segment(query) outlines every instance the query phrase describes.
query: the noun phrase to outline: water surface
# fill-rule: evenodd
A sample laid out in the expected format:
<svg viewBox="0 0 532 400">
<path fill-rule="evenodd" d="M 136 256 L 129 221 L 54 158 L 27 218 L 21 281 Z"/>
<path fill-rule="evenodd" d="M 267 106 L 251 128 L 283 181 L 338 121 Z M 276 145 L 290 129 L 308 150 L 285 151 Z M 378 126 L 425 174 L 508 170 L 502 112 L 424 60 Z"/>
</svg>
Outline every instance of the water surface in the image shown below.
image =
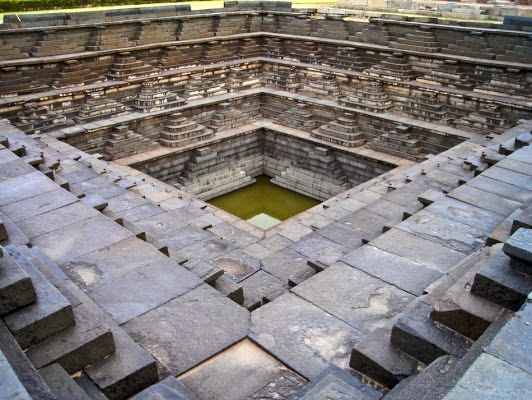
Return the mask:
<svg viewBox="0 0 532 400">
<path fill-rule="evenodd" d="M 257 182 L 248 186 L 218 197 L 207 202 L 253 224 L 263 229 L 267 229 L 308 209 L 320 203 L 320 201 L 311 198 L 273 184 L 270 181 L 270 177 L 264 175 L 256 177 Z"/>
</svg>

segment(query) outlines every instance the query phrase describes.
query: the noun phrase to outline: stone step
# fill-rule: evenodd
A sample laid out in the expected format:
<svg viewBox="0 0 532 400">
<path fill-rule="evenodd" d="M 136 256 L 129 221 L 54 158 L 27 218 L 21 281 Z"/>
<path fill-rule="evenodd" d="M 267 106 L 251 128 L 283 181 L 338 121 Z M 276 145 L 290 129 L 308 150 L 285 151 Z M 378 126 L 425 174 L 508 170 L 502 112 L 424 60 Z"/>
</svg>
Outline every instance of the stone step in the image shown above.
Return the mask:
<svg viewBox="0 0 532 400">
<path fill-rule="evenodd" d="M 350 374 L 349 372 L 332 364 L 316 377 L 301 389 L 290 397 L 291 400 L 305 400 L 328 399 L 342 399 L 375 400 L 382 397 L 382 393 L 372 388 L 369 384 L 365 383 L 359 378 Z"/>
<path fill-rule="evenodd" d="M 474 340 L 478 339 L 487 328 L 495 319 L 502 308 L 474 294 L 471 290 L 471 285 L 477 273 L 487 261 L 485 258 L 481 258 L 478 262 L 460 277 L 441 297 L 434 305 L 433 310 L 430 315 L 433 320 L 469 338 Z"/>
<path fill-rule="evenodd" d="M 417 305 L 406 313 L 402 313 L 393 326 L 391 336 L 391 342 L 401 350 L 423 363 L 428 364 L 440 357 L 447 354 L 460 358 L 464 356 L 471 344 L 469 340 L 455 332 L 442 326 L 435 324 L 429 315 L 432 309 L 430 305 L 420 302 Z"/>
<path fill-rule="evenodd" d="M 27 391 L 12 367 L 1 351 L 0 352 L 0 375 L 2 378 L 0 381 L 0 398 L 7 400 L 11 399 L 26 400 L 31 400 L 32 398 Z"/>
<path fill-rule="evenodd" d="M 110 328 L 101 324 L 101 317 L 83 303 L 73 308 L 74 317 L 76 324 L 72 327 L 56 335 L 29 348 L 26 353 L 28 357 L 37 368 L 41 368 L 46 366 L 55 362 L 59 363 L 68 373 L 73 373 L 80 370 L 85 367 L 112 354 L 115 350 L 115 346 Z"/>
<path fill-rule="evenodd" d="M 54 363 L 39 370 L 39 373 L 50 389 L 58 400 L 92 400 L 87 394 L 70 376 L 59 364 Z"/>
<path fill-rule="evenodd" d="M 4 363 L 0 361 L 0 388 L 4 389 L 3 384 L 8 382 L 8 389 L 12 389 L 17 385 L 21 389 L 17 382 L 17 380 L 21 383 L 29 395 L 29 397 L 24 397 L 21 395 L 20 399 L 47 400 L 56 400 L 56 398 L 30 361 L 24 352 L 20 347 L 5 324 L 0 319 L 0 359 L 3 357 L 12 368 L 6 368 L 6 374 L 4 374 Z M 9 392 L 7 389 L 0 391 L 0 398 L 10 400 L 14 398 L 18 399 L 20 397 L 1 397 Z M 15 376 L 10 372 L 14 372 Z"/>
<path fill-rule="evenodd" d="M 517 231 L 512 234 L 504 244 L 502 249 L 505 254 L 510 257 L 510 265 L 515 269 L 528 275 L 532 273 L 532 229 L 519 228 Z"/>
<path fill-rule="evenodd" d="M 161 400 L 197 400 L 197 397 L 183 384 L 174 377 L 170 376 L 151 386 L 131 398 L 131 400 L 152 400 L 156 399 Z"/>
<path fill-rule="evenodd" d="M 97 361 L 85 369 L 86 374 L 94 381 L 109 400 L 120 400 L 128 398 L 156 382 L 159 380 L 159 376 L 156 363 L 153 357 L 118 326 L 111 327 L 116 349 L 114 353 L 102 360 Z"/>
<path fill-rule="evenodd" d="M 19 264 L 28 274 L 32 280 L 37 296 L 35 302 L 21 309 L 6 316 L 4 320 L 21 347 L 25 349 L 58 333 L 74 325 L 74 321 L 72 307 L 68 300 L 64 297 L 56 287 L 46 279 L 33 263 L 31 254 L 27 248 L 16 248 L 13 246 L 7 246 L 6 250 Z"/>
<path fill-rule="evenodd" d="M 518 310 L 525 301 L 528 295 L 532 290 L 532 277 L 511 267 L 511 260 L 502 250 L 503 244 L 497 244 L 491 247 L 491 259 L 481 267 L 476 274 L 471 289 L 471 293 L 498 305 L 515 311 Z"/>
<path fill-rule="evenodd" d="M 349 366 L 357 371 L 383 385 L 388 388 L 392 388 L 402 380 L 410 376 L 416 372 L 418 366 L 418 362 L 400 350 L 390 342 L 391 332 L 391 326 L 375 329 L 360 342 L 355 347 L 352 351 Z"/>
<path fill-rule="evenodd" d="M 491 342 L 496 335 L 514 314 L 505 309 L 471 347 L 462 359 L 458 359 L 452 356 L 444 356 L 439 358 L 429 365 L 419 374 L 409 381 L 406 385 L 396 388 L 401 390 L 393 390 L 387 394 L 386 399 L 397 400 L 421 400 L 432 399 L 436 400 L 443 399 L 451 388 L 452 388 L 468 368 Z"/>
<path fill-rule="evenodd" d="M 36 301 L 37 295 L 30 277 L 24 270 L 11 256 L 4 251 L 4 255 L 0 260 L 0 315 L 4 315 L 19 309 Z"/>
</svg>

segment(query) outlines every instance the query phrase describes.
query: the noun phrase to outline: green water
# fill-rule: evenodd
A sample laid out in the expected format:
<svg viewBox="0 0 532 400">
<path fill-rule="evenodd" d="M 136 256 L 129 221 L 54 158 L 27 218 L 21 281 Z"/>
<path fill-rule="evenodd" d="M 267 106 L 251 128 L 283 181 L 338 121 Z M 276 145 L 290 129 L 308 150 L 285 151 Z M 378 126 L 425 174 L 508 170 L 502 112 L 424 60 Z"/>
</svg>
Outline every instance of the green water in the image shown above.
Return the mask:
<svg viewBox="0 0 532 400">
<path fill-rule="evenodd" d="M 256 177 L 257 182 L 253 184 L 235 191 L 208 201 L 211 204 L 253 224 L 263 229 L 267 229 L 320 203 L 320 201 L 311 198 L 270 183 L 270 177 L 264 175 Z"/>
</svg>

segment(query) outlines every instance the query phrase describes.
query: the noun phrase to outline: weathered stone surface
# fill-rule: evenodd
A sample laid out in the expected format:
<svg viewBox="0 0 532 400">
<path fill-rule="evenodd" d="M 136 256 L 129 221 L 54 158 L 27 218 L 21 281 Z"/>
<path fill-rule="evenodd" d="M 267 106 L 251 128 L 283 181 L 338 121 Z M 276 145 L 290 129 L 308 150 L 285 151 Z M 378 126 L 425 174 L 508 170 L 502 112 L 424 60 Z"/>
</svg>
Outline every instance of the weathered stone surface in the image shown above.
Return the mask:
<svg viewBox="0 0 532 400">
<path fill-rule="evenodd" d="M 396 228 L 412 233 L 420 237 L 442 245 L 456 251 L 468 254 L 481 246 L 485 242 L 486 233 L 478 229 L 427 211 L 423 210 L 397 225 Z"/>
<path fill-rule="evenodd" d="M 531 374 L 532 374 L 532 367 L 529 357 L 532 346 L 532 338 L 530 334 L 532 319 L 532 302 L 527 302 L 523 307 L 500 331 L 485 350 L 486 352 L 511 364 Z"/>
<path fill-rule="evenodd" d="M 506 398 L 510 392 L 516 398 L 527 398 L 532 388 L 532 384 L 530 378 L 530 374 L 516 367 L 488 354 L 482 354 L 473 364 L 450 392 L 445 397 L 446 400 L 457 400 L 485 398 Z"/>
<path fill-rule="evenodd" d="M 58 399 L 56 400 L 69 400 L 73 399 L 86 400 L 90 400 L 90 398 L 79 385 L 75 383 L 67 372 L 57 363 L 54 363 L 39 370 L 39 373 Z"/>
<path fill-rule="evenodd" d="M 393 228 L 371 241 L 371 245 L 386 251 L 408 259 L 435 270 L 442 272 L 446 272 L 462 259 L 465 258 L 463 254 L 455 251 L 432 241 L 421 238 L 403 230 Z"/>
<path fill-rule="evenodd" d="M 351 349 L 364 335 L 363 333 L 317 307 L 293 294 L 288 293 L 254 311 L 251 315 L 251 323 L 250 338 L 263 347 L 286 365 L 293 369 L 300 374 L 310 379 L 314 378 L 330 364 L 346 367 Z"/>
<path fill-rule="evenodd" d="M 428 268 L 421 264 L 411 260 L 380 249 L 371 245 L 367 245 L 349 253 L 342 258 L 342 262 L 371 275 L 414 295 L 421 295 L 427 286 L 436 281 L 443 274 L 435 269 Z"/>
<path fill-rule="evenodd" d="M 244 304 L 244 292 L 242 287 L 231 278 L 227 275 L 220 275 L 212 284 L 213 287 L 225 295 L 236 303 L 242 305 Z"/>
<path fill-rule="evenodd" d="M 292 291 L 301 297 L 361 331 L 368 333 L 379 327 L 386 325 L 388 321 L 401 312 L 414 297 L 403 291 L 357 269 L 342 263 L 337 263 L 292 289 Z M 333 291 L 325 289 L 334 287 Z"/>
<path fill-rule="evenodd" d="M 76 183 L 70 183 L 70 191 L 77 195 L 83 194 L 87 197 L 91 195 L 97 195 L 107 200 L 118 196 L 127 192 L 126 190 L 118 184 L 113 182 L 106 178 L 101 176 L 98 176 L 93 178 Z"/>
<path fill-rule="evenodd" d="M 468 204 L 469 203 L 447 197 L 439 201 L 426 208 L 426 212 L 431 212 L 460 223 L 471 226 L 489 233 L 504 220 L 504 216 L 487 210 L 487 209 Z"/>
<path fill-rule="evenodd" d="M 387 327 L 383 327 L 375 330 L 362 341 L 356 345 L 352 352 L 349 364 L 349 366 L 389 388 L 393 387 L 416 371 L 418 363 L 390 343 L 391 328 Z"/>
<path fill-rule="evenodd" d="M 0 372 L 2 379 L 0 382 L 0 398 L 3 400 L 17 399 L 24 400 L 31 400 L 32 398 L 26 390 L 24 386 L 1 351 L 0 352 Z"/>
<path fill-rule="evenodd" d="M 224 270 L 218 267 L 213 263 L 211 261 L 200 258 L 196 258 L 191 261 L 187 261 L 183 264 L 188 270 L 206 283 L 211 284 L 224 274 Z M 171 256 L 175 259 L 176 255 Z M 179 255 L 179 253 L 176 254 Z"/>
<path fill-rule="evenodd" d="M 525 301 L 532 288 L 532 278 L 528 275 L 514 269 L 510 264 L 510 258 L 502 252 L 502 244 L 492 246 L 492 258 L 480 268 L 475 276 L 471 290 L 474 295 L 479 296 L 501 306 L 517 311 Z"/>
<path fill-rule="evenodd" d="M 147 203 L 134 208 L 130 208 L 126 210 L 120 211 L 119 214 L 123 219 L 131 223 L 133 223 L 152 217 L 162 214 L 166 214 L 167 212 L 157 205 L 152 203 Z M 137 224 L 143 229 L 145 229 L 143 223 Z"/>
<path fill-rule="evenodd" d="M 161 400 L 197 400 L 197 397 L 184 385 L 172 376 L 166 378 L 144 390 L 131 398 L 131 400 L 151 400 L 154 398 Z"/>
<path fill-rule="evenodd" d="M 29 276 L 8 254 L 4 254 L 0 261 L 0 316 L 18 309 L 35 301 L 36 295 L 32 282 Z"/>
<path fill-rule="evenodd" d="M 325 227 L 317 230 L 316 232 L 320 235 L 335 242 L 336 243 L 341 245 L 347 249 L 352 250 L 362 246 L 362 239 L 367 238 L 367 234 L 358 230 L 349 227 L 344 224 L 335 222 L 329 224 Z"/>
<path fill-rule="evenodd" d="M 437 325 L 433 322 L 429 315 L 432 307 L 420 301 L 416 306 L 399 316 L 392 329 L 391 342 L 393 344 L 403 351 L 427 365 L 434 361 L 439 357 L 447 354 L 451 354 L 459 358 L 463 357 L 470 346 L 470 341 L 453 331 Z"/>
<path fill-rule="evenodd" d="M 108 199 L 108 208 L 117 213 L 149 203 L 149 200 L 132 192 L 126 191 L 127 192 L 112 197 Z"/>
<path fill-rule="evenodd" d="M 307 265 L 307 259 L 300 254 L 290 249 L 283 249 L 261 260 L 261 265 L 263 270 L 275 276 L 285 283 L 292 279 L 306 279 L 315 274 L 315 270 Z"/>
<path fill-rule="evenodd" d="M 28 398 L 35 400 L 55 400 L 55 397 L 50 390 L 26 355 L 15 340 L 6 325 L 0 320 L 0 359 L 2 355 L 10 365 L 10 369 L 14 372 L 21 383 L 29 394 Z M 6 392 L 2 391 L 0 397 L 5 393 L 10 394 L 9 389 L 20 389 L 15 381 L 14 386 L 6 387 Z M 3 374 L 0 383 L 0 387 L 4 382 L 13 383 L 12 379 L 4 378 Z M 8 396 L 6 400 L 13 398 Z M 4 365 L 2 361 L 0 364 Z"/>
<path fill-rule="evenodd" d="M 214 289 L 207 285 L 203 285 L 198 288 L 132 320 L 123 325 L 124 329 L 140 344 L 155 357 L 159 364 L 159 372 L 162 377 L 180 374 L 202 361 L 210 357 L 247 336 L 249 315 L 248 311 L 236 304 Z"/>
<path fill-rule="evenodd" d="M 132 236 L 133 234 L 102 215 L 98 215 L 53 231 L 34 238 L 31 244 L 41 247 L 46 254 L 59 265 L 94 251 L 102 249 L 114 243 Z"/>
<path fill-rule="evenodd" d="M 510 237 L 503 246 L 503 250 L 506 254 L 512 258 L 515 258 L 522 261 L 524 263 L 532 264 L 532 230 L 520 228 L 513 234 Z M 530 270 L 530 265 L 528 269 Z"/>
<path fill-rule="evenodd" d="M 125 399 L 156 382 L 159 378 L 155 359 L 137 343 L 136 343 L 121 329 L 117 327 L 111 327 L 116 348 L 114 353 L 105 359 L 97 361 L 85 369 L 85 371 L 92 381 L 96 383 L 108 399 Z"/>
<path fill-rule="evenodd" d="M 277 297 L 288 291 L 288 285 L 269 273 L 260 270 L 240 282 L 244 292 L 244 301 L 243 306 L 251 311 L 253 306 L 256 304 L 262 304 L 266 302 L 271 301 Z"/>
<path fill-rule="evenodd" d="M 325 257 L 330 260 L 330 264 L 340 259 L 343 255 L 347 251 L 345 247 L 316 233 L 310 233 L 295 243 L 289 246 L 289 248 L 299 253 L 308 258 L 317 259 Z"/>
<path fill-rule="evenodd" d="M 77 197 L 67 191 L 59 188 L 55 190 L 39 194 L 38 195 L 5 205 L 0 208 L 2 212 L 6 214 L 13 222 L 17 223 L 27 219 L 65 206 L 80 201 Z"/>
<path fill-rule="evenodd" d="M 36 368 L 41 368 L 55 362 L 59 363 L 68 373 L 73 373 L 113 353 L 115 349 L 112 334 L 108 326 L 102 325 L 99 316 L 89 309 L 86 305 L 82 304 L 74 308 L 74 316 L 76 324 L 72 327 L 48 339 L 33 346 L 25 352 Z"/>
<path fill-rule="evenodd" d="M 35 169 L 26 162 L 13 155 L 11 161 L 7 162 L 0 162 L 0 180 L 5 180 L 30 173 L 35 172 Z M 0 153 L 4 154 L 3 149 Z"/>
<path fill-rule="evenodd" d="M 339 399 L 376 400 L 381 398 L 383 394 L 365 384 L 357 377 L 352 375 L 346 371 L 333 365 L 331 365 L 312 381 L 310 382 L 293 397 L 292 400 L 334 399 Z"/>
<path fill-rule="evenodd" d="M 51 211 L 47 212 L 31 217 L 19 222 L 18 225 L 23 232 L 31 239 L 50 232 L 87 219 L 99 215 L 98 211 L 80 202 L 76 202 Z"/>
<path fill-rule="evenodd" d="M 448 196 L 479 207 L 503 216 L 507 216 L 520 206 L 521 203 L 509 199 L 490 192 L 486 192 L 467 185 L 463 185 L 451 192 Z"/>
<path fill-rule="evenodd" d="M 214 239 L 216 237 L 210 232 L 194 226 L 187 226 L 174 232 L 167 237 L 157 242 L 158 245 L 164 245 L 168 247 L 170 254 L 175 251 L 181 250 L 183 248 L 194 244 L 203 241 L 210 239 Z"/>
<path fill-rule="evenodd" d="M 8 204 L 16 202 L 58 189 L 60 187 L 41 173 L 36 171 L 28 174 L 22 175 L 0 182 L 0 206 L 4 206 Z"/>
<path fill-rule="evenodd" d="M 208 239 L 183 248 L 179 251 L 183 256 L 189 260 L 192 260 L 196 258 L 201 258 L 211 260 L 224 254 L 234 249 L 235 247 L 224 241 L 220 239 Z"/>
<path fill-rule="evenodd" d="M 119 278 L 93 289 L 88 293 L 91 298 L 115 320 L 118 324 L 122 324 L 163 304 L 194 289 L 202 283 L 196 276 L 170 259 L 166 258 L 162 255 L 156 261 L 152 259 L 148 261 L 147 265 L 139 268 Z M 142 293 L 142 300 L 139 302 L 138 293 Z"/>
<path fill-rule="evenodd" d="M 389 221 L 388 218 L 382 216 L 372 212 L 365 209 L 362 209 L 345 217 L 338 221 L 350 227 L 361 231 L 367 233 L 369 239 L 378 236 L 382 231 L 382 227 Z"/>
<path fill-rule="evenodd" d="M 244 279 L 260 269 L 260 264 L 259 260 L 240 250 L 232 250 L 234 251 L 227 252 L 213 259 L 212 258 L 212 263 L 225 271 L 225 273 L 231 276 L 236 282 L 240 282 Z"/>
<path fill-rule="evenodd" d="M 525 203 L 532 201 L 532 191 L 521 188 L 510 183 L 507 183 L 487 177 L 483 174 L 468 182 L 468 185 L 484 191 L 496 194 L 510 199 L 516 201 Z"/>
<path fill-rule="evenodd" d="M 199 399 L 213 399 L 217 398 L 238 399 L 268 399 L 278 397 L 287 398 L 305 384 L 306 380 L 292 371 L 261 349 L 248 339 L 240 342 L 182 375 L 177 378 L 197 395 Z"/>
</svg>

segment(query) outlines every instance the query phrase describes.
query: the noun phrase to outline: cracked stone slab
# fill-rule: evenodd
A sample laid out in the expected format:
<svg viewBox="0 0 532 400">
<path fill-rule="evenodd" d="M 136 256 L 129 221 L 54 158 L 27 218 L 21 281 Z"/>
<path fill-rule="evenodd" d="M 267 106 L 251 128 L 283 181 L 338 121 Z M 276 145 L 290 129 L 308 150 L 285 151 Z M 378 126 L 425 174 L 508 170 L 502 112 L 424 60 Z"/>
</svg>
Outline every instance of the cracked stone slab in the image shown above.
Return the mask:
<svg viewBox="0 0 532 400">
<path fill-rule="evenodd" d="M 157 205 L 152 203 L 148 203 L 139 206 L 122 211 L 119 214 L 123 219 L 128 221 L 128 222 L 132 223 L 162 214 L 168 212 L 161 208 Z"/>
<path fill-rule="evenodd" d="M 52 231 L 99 215 L 98 211 L 80 202 L 75 202 L 48 212 L 31 217 L 17 223 L 18 227 L 31 239 Z"/>
<path fill-rule="evenodd" d="M 102 215 L 95 216 L 39 236 L 32 239 L 32 246 L 38 246 L 54 261 L 59 265 L 94 251 L 102 249 L 112 244 L 134 235 L 130 232 Z"/>
<path fill-rule="evenodd" d="M 177 376 L 235 343 L 246 337 L 248 333 L 249 312 L 208 285 L 203 285 L 149 312 L 131 320 L 122 326 L 131 336 L 137 342 L 156 358 L 159 364 L 159 370 L 161 378 L 171 375 Z"/>
<path fill-rule="evenodd" d="M 239 249 L 237 249 L 225 253 L 216 258 L 212 259 L 212 263 L 222 269 L 237 282 L 240 282 L 260 269 L 260 261 Z"/>
<path fill-rule="evenodd" d="M 183 248 L 179 252 L 185 259 L 191 260 L 196 258 L 200 258 L 208 260 L 211 260 L 235 249 L 235 247 L 231 245 L 227 242 L 221 239 L 208 239 Z"/>
<path fill-rule="evenodd" d="M 407 258 L 405 258 L 370 245 L 366 245 L 346 255 L 341 261 L 353 267 L 369 274 L 416 296 L 423 294 L 425 288 L 440 278 L 443 273 Z"/>
<path fill-rule="evenodd" d="M 357 269 L 342 263 L 336 263 L 322 272 L 309 279 L 292 289 L 292 292 L 363 332 L 368 333 L 379 327 L 385 326 L 387 322 L 401 312 L 415 297 L 400 289 Z"/>
<path fill-rule="evenodd" d="M 432 204 L 425 209 L 428 212 L 433 212 L 451 220 L 471 226 L 486 232 L 491 233 L 498 225 L 504 221 L 504 216 L 466 202 L 449 197 L 447 197 Z"/>
<path fill-rule="evenodd" d="M 149 203 L 149 201 L 141 196 L 132 192 L 128 191 L 117 196 L 108 199 L 108 208 L 117 213 Z"/>
<path fill-rule="evenodd" d="M 59 186 L 40 172 L 37 171 L 29 174 L 22 175 L 0 182 L 0 206 L 4 206 L 8 204 L 31 198 L 44 193 L 50 192 L 61 188 Z"/>
<path fill-rule="evenodd" d="M 389 220 L 389 219 L 378 214 L 372 212 L 365 209 L 362 209 L 358 211 L 349 215 L 349 216 L 342 218 L 339 222 L 346 225 L 351 228 L 359 230 L 366 233 L 370 238 L 378 236 L 382 232 L 382 228 Z"/>
<path fill-rule="evenodd" d="M 101 176 L 95 177 L 78 183 L 70 184 L 70 191 L 77 194 L 82 193 L 86 195 L 97 194 L 103 198 L 108 199 L 113 198 L 127 192 L 127 190 L 108 179 Z"/>
<path fill-rule="evenodd" d="M 289 246 L 289 248 L 309 258 L 316 259 L 322 258 L 324 256 L 333 259 L 331 263 L 341 258 L 347 250 L 344 246 L 324 237 L 317 233 L 313 232 L 300 239 L 300 240 Z"/>
<path fill-rule="evenodd" d="M 351 250 L 362 246 L 362 239 L 367 238 L 367 234 L 355 229 L 348 227 L 347 225 L 336 222 L 332 223 L 327 225 L 327 226 L 316 231 L 316 233 L 341 245 Z"/>
<path fill-rule="evenodd" d="M 266 399 L 281 398 L 287 399 L 308 381 L 282 364 L 248 339 L 245 339 L 219 354 L 197 366 L 193 369 L 178 377 L 178 380 L 184 384 L 194 392 L 199 399 L 229 399 L 262 398 Z"/>
<path fill-rule="evenodd" d="M 252 275 L 241 281 L 239 283 L 244 292 L 244 302 L 243 306 L 249 310 L 257 304 L 262 304 L 264 299 L 267 301 L 271 301 L 277 297 L 288 291 L 288 285 L 272 275 L 262 270 L 259 270 Z"/>
<path fill-rule="evenodd" d="M 517 202 L 493 193 L 484 191 L 473 187 L 466 184 L 459 187 L 448 194 L 448 196 L 476 206 L 500 215 L 504 217 L 512 213 L 513 211 L 521 206 L 521 202 Z"/>
<path fill-rule="evenodd" d="M 167 237 L 158 241 L 157 244 L 167 246 L 170 252 L 180 250 L 185 247 L 210 239 L 214 239 L 215 235 L 210 232 L 195 226 L 187 226 L 178 230 L 171 234 Z"/>
<path fill-rule="evenodd" d="M 250 338 L 256 342 L 286 365 L 308 379 L 316 377 L 332 363 L 345 369 L 348 364 L 351 351 L 355 344 L 363 338 L 363 333 L 305 300 L 291 293 L 288 293 L 254 311 L 251 315 L 251 323 Z"/>
<path fill-rule="evenodd" d="M 418 263 L 441 272 L 446 272 L 466 256 L 449 248 L 425 239 L 423 239 L 403 230 L 393 228 L 371 241 L 371 245 L 386 251 L 411 260 Z"/>
<path fill-rule="evenodd" d="M 411 233 L 417 236 L 445 246 L 456 251 L 468 254 L 474 251 L 483 245 L 487 236 L 486 232 L 439 215 L 426 210 L 422 210 L 394 227 Z"/>
<path fill-rule="evenodd" d="M 290 280 L 297 278 L 304 280 L 315 274 L 315 270 L 307 265 L 307 258 L 292 250 L 285 248 L 261 260 L 262 269 L 267 272 L 275 276 L 282 281 L 286 283 Z"/>
<path fill-rule="evenodd" d="M 532 391 L 532 382 L 530 374 L 504 361 L 485 353 L 480 355 L 445 397 L 446 400 L 463 400 L 486 399 L 506 399 L 511 393 L 511 397 L 517 399 L 527 399 Z"/>
</svg>

